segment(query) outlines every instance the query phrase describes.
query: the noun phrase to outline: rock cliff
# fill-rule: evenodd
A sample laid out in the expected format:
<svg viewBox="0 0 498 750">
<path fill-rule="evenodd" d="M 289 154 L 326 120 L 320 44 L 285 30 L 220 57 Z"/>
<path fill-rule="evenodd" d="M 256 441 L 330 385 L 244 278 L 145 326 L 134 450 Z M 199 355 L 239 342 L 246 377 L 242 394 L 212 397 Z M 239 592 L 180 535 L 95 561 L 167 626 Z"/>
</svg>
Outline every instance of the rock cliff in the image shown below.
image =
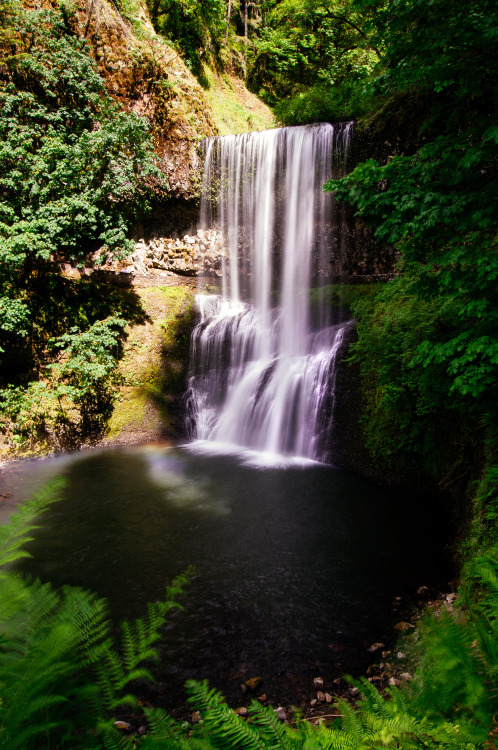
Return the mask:
<svg viewBox="0 0 498 750">
<path fill-rule="evenodd" d="M 72 4 L 64 4 L 66 23 L 73 33 L 85 39 L 110 95 L 125 111 L 132 111 L 147 118 L 151 123 L 155 145 L 162 171 L 167 175 L 169 187 L 168 198 L 193 199 L 198 191 L 198 174 L 199 160 L 196 146 L 202 138 L 218 133 L 210 107 L 202 88 L 173 47 L 154 32 L 145 7 L 138 3 L 132 9 L 128 18 L 119 13 L 115 5 L 107 0 L 73 0 Z M 56 0 L 50 0 L 47 4 L 61 6 Z"/>
</svg>

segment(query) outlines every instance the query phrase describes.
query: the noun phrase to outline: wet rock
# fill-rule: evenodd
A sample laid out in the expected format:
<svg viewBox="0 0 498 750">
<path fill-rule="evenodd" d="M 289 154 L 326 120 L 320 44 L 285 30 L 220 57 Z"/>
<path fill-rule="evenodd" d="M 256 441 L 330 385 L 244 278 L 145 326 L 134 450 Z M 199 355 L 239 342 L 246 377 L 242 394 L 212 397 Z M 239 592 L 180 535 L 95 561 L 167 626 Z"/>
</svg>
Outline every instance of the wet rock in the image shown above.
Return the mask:
<svg viewBox="0 0 498 750">
<path fill-rule="evenodd" d="M 201 720 L 201 715 L 199 711 L 196 711 L 192 713 L 191 718 L 191 722 L 192 724 L 196 724 L 200 722 Z"/>
<path fill-rule="evenodd" d="M 420 596 L 425 596 L 427 595 L 429 590 L 427 586 L 424 585 L 424 586 L 419 587 L 417 590 L 417 594 Z"/>
<path fill-rule="evenodd" d="M 311 707 L 315 707 L 316 706 L 318 702 L 316 698 L 315 698 L 310 701 L 310 705 Z"/>
<path fill-rule="evenodd" d="M 413 677 L 410 673 L 406 672 L 404 672 L 399 675 L 400 679 L 407 681 L 411 681 L 413 678 Z"/>
<path fill-rule="evenodd" d="M 341 681 L 341 678 L 339 677 L 333 680 L 333 684 L 340 685 Z"/>
<path fill-rule="evenodd" d="M 331 703 L 333 699 L 331 695 L 327 692 L 325 694 L 325 699 L 326 703 Z"/>
<path fill-rule="evenodd" d="M 286 713 L 283 707 L 279 707 L 273 710 L 279 720 L 284 721 L 286 721 L 287 717 Z"/>
<path fill-rule="evenodd" d="M 240 687 L 242 694 L 244 694 L 244 696 L 247 692 L 247 688 L 245 684 L 241 684 Z"/>
<path fill-rule="evenodd" d="M 258 689 L 262 683 L 262 678 L 260 677 L 255 677 L 248 679 L 245 683 L 246 688 L 252 691 L 254 691 Z"/>
<path fill-rule="evenodd" d="M 265 694 L 263 694 L 258 697 L 257 698 L 258 701 L 262 703 L 265 703 L 267 700 L 267 695 Z"/>
<path fill-rule="evenodd" d="M 411 629 L 415 627 L 413 623 L 411 623 L 404 621 L 402 621 L 394 625 L 394 629 L 398 630 L 400 632 L 404 633 Z"/>
<path fill-rule="evenodd" d="M 323 689 L 324 685 L 324 681 L 322 677 L 315 677 L 313 681 L 315 690 L 319 690 Z"/>
<path fill-rule="evenodd" d="M 240 707 L 234 710 L 234 712 L 239 716 L 243 717 L 247 716 L 248 712 L 248 709 L 245 707 Z"/>
<path fill-rule="evenodd" d="M 403 652 L 399 651 L 396 655 L 399 660 L 406 658 L 406 656 Z"/>
<path fill-rule="evenodd" d="M 382 648 L 385 648 L 385 644 L 383 643 L 375 643 L 373 644 L 366 650 L 372 653 Z"/>
<path fill-rule="evenodd" d="M 394 677 L 390 677 L 388 683 L 391 686 L 399 686 L 400 682 L 399 680 Z"/>
<path fill-rule="evenodd" d="M 147 728 L 145 725 L 141 725 L 137 730 L 137 735 L 142 736 L 144 736 L 147 732 Z"/>
<path fill-rule="evenodd" d="M 319 702 L 321 703 L 325 701 L 325 695 L 322 691 L 318 691 L 316 696 L 318 701 Z"/>
<path fill-rule="evenodd" d="M 114 726 L 118 729 L 125 731 L 130 731 L 131 729 L 131 725 L 127 722 L 118 720 L 114 722 Z"/>
</svg>

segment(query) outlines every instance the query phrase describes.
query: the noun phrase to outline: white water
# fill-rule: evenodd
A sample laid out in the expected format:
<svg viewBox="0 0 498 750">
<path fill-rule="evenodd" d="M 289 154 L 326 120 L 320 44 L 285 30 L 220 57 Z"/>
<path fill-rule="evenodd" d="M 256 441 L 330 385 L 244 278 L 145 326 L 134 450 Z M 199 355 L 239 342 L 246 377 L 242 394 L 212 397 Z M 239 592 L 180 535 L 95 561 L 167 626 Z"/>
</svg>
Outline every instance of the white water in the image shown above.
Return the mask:
<svg viewBox="0 0 498 750">
<path fill-rule="evenodd" d="M 335 365 L 347 323 L 334 325 L 320 290 L 326 288 L 333 270 L 340 270 L 342 245 L 340 213 L 336 211 L 332 196 L 321 189 L 327 179 L 342 172 L 350 140 L 352 124 L 333 126 L 326 124 L 215 138 L 206 140 L 201 219 L 204 228 L 217 227 L 224 237 L 226 256 L 222 262 L 222 295 L 197 295 L 200 320 L 192 335 L 190 384 L 188 400 L 192 438 L 259 450 L 271 455 L 289 455 L 323 461 L 328 455 L 335 396 Z M 312 307 L 310 288 L 316 288 Z"/>
</svg>

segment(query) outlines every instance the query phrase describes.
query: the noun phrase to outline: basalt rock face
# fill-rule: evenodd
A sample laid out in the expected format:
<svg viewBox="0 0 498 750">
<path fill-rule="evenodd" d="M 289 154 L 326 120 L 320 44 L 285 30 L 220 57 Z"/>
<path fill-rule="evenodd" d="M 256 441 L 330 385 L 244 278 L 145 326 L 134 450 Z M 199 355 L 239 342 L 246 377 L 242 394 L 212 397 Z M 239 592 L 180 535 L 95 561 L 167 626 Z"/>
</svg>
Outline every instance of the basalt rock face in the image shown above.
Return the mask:
<svg viewBox="0 0 498 750">
<path fill-rule="evenodd" d="M 153 269 L 157 269 L 187 276 L 208 276 L 221 277 L 221 264 L 225 251 L 223 247 L 223 238 L 216 230 L 205 230 L 199 229 L 195 235 L 186 235 L 182 238 L 173 239 L 162 237 L 156 237 L 147 242 L 141 238 L 137 243 L 134 251 L 128 260 L 130 264 L 128 268 L 134 273 L 146 275 Z"/>
<path fill-rule="evenodd" d="M 199 83 L 183 62 L 177 52 L 155 33 L 149 19 L 145 6 L 139 8 L 131 22 L 124 18 L 109 0 L 76 0 L 73 12 L 67 16 L 67 26 L 79 37 L 85 39 L 110 96 L 125 110 L 146 117 L 151 125 L 161 169 L 166 175 L 169 187 L 166 193 L 157 196 L 158 204 L 171 199 L 193 200 L 198 196 L 200 173 L 200 162 L 197 145 L 200 140 L 217 132 L 209 104 Z M 45 7 L 56 6 L 56 0 L 46 0 Z"/>
</svg>

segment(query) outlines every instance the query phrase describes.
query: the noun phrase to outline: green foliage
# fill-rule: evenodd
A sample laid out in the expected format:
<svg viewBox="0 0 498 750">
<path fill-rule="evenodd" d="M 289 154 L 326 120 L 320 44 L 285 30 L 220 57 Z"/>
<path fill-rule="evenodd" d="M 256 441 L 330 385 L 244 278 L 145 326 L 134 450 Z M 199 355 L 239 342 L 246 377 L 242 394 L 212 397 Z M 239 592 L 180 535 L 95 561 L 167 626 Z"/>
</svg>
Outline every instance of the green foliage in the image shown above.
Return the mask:
<svg viewBox="0 0 498 750">
<path fill-rule="evenodd" d="M 369 89 L 365 87 L 364 82 L 344 83 L 330 87 L 323 83 L 314 85 L 289 98 L 284 98 L 275 105 L 274 112 L 279 122 L 286 126 L 309 124 L 320 122 L 335 122 L 349 120 L 360 116 L 368 111 L 371 105 L 371 95 Z"/>
<path fill-rule="evenodd" d="M 460 322 L 458 307 L 454 300 L 439 296 L 421 299 L 417 293 L 417 280 L 405 273 L 381 288 L 374 296 L 360 298 L 351 306 L 357 322 L 357 340 L 350 348 L 351 358 L 360 364 L 364 402 L 363 422 L 368 446 L 375 459 L 385 467 L 395 461 L 398 465 L 408 462 L 414 457 L 434 479 L 440 478 L 442 469 L 449 455 L 460 458 L 462 436 L 473 429 L 468 417 L 461 416 L 465 405 L 463 397 L 456 394 L 450 395 L 452 380 L 443 363 L 436 363 L 430 368 L 418 356 L 421 346 L 436 347 L 458 334 Z"/>
<path fill-rule="evenodd" d="M 50 432 L 59 434 L 51 440 L 66 447 L 92 437 L 97 438 L 103 431 L 111 414 L 119 380 L 116 364 L 122 350 L 121 340 L 126 323 L 124 319 L 114 317 L 97 321 L 85 332 L 72 327 L 71 332 L 49 342 L 55 361 L 45 367 L 45 380 L 31 382 L 28 386 L 12 386 L 4 388 L 0 395 L 0 423 L 10 424 L 11 440 L 19 447 L 33 446 Z"/>
<path fill-rule="evenodd" d="M 84 42 L 67 32 L 62 14 L 48 11 L 19 11 L 9 22 L 9 27 L 15 34 L 15 54 L 9 54 L 3 49 L 4 72 L 0 81 L 0 134 L 2 145 L 0 150 L 1 232 L 0 256 L 5 273 L 28 275 L 37 264 L 61 253 L 66 258 L 81 258 L 89 242 L 97 241 L 103 245 L 104 252 L 121 253 L 129 249 L 126 238 L 127 220 L 147 205 L 150 181 L 161 179 L 153 163 L 153 152 L 146 121 L 134 115 L 121 113 L 105 92 L 103 81 L 94 66 Z"/>
<path fill-rule="evenodd" d="M 155 27 L 159 32 L 169 39 L 178 44 L 187 65 L 196 76 L 202 76 L 202 62 L 218 64 L 224 30 L 224 0 L 147 0 L 148 7 Z"/>
<path fill-rule="evenodd" d="M 256 41 L 250 79 L 251 87 L 272 105 L 278 104 L 283 97 L 291 100 L 280 103 L 276 111 L 286 125 L 323 119 L 339 119 L 350 114 L 359 104 L 360 90 L 371 75 L 377 56 L 364 29 L 364 18 L 348 0 L 283 0 L 271 9 Z M 303 107 L 302 118 L 298 113 Z M 319 102 L 325 94 L 325 101 Z"/>
<path fill-rule="evenodd" d="M 0 354 L 2 365 L 1 419 L 15 445 L 46 432 L 44 424 L 56 414 L 58 423 L 76 421 L 67 412 L 68 401 L 81 414 L 80 434 L 96 435 L 109 413 L 116 361 L 125 322 L 117 310 L 98 301 L 94 309 L 84 307 L 84 298 L 92 296 L 60 277 L 61 262 L 81 263 L 99 248 L 101 257 L 123 258 L 133 246 L 127 236 L 131 220 L 148 209 L 153 187 L 165 182 L 156 165 L 148 122 L 132 113 L 122 113 L 107 94 L 84 41 L 73 34 L 70 6 L 57 11 L 25 10 L 15 1 L 3 7 L 0 22 Z M 46 367 L 54 353 L 60 355 L 51 370 Z M 26 383 L 29 370 L 42 378 Z"/>
<path fill-rule="evenodd" d="M 193 732 L 193 739 L 198 737 L 208 743 L 208 747 L 223 750 L 352 750 L 382 748 L 445 748 L 457 750 L 475 750 L 477 743 L 487 738 L 487 733 L 493 725 L 492 715 L 486 714 L 486 726 L 481 726 L 477 732 L 470 722 L 461 724 L 454 721 L 457 711 L 448 710 L 448 716 L 429 717 L 424 712 L 427 708 L 423 700 L 415 703 L 409 690 L 391 689 L 388 696 L 383 696 L 366 679 L 356 683 L 361 691 L 361 700 L 356 708 L 341 699 L 336 706 L 339 712 L 335 723 L 329 726 L 311 727 L 308 722 L 298 719 L 296 728 L 280 723 L 271 707 L 264 707 L 256 701 L 252 702 L 245 720 L 227 706 L 222 695 L 204 683 L 188 682 L 189 701 L 200 711 L 202 722 Z M 172 726 L 168 723 L 165 730 L 158 726 L 156 740 L 162 735 L 165 739 Z"/>
<path fill-rule="evenodd" d="M 114 643 L 106 602 L 82 590 L 68 587 L 56 592 L 50 585 L 27 579 L 11 571 L 0 570 L 0 579 L 0 745 L 11 750 L 27 750 L 44 747 L 97 749 L 134 748 L 134 742 L 114 727 L 113 711 L 126 704 L 136 708 L 136 698 L 129 693 L 130 682 L 153 678 L 144 664 L 158 657 L 153 645 L 159 638 L 158 632 L 182 590 L 187 580 L 186 575 L 178 577 L 166 591 L 165 600 L 148 605 L 147 615 L 135 621 L 122 623 L 119 644 Z M 34 527 L 33 520 L 52 503 L 60 482 L 56 482 L 20 510 L 7 525 L 0 528 L 0 565 L 5 566 L 27 554 L 22 548 Z"/>
<path fill-rule="evenodd" d="M 497 34 L 489 18 L 491 7 L 487 0 L 474 0 L 465 10 L 449 1 L 429 5 L 418 0 L 400 3 L 367 2 L 357 4 L 373 13 L 376 30 L 373 41 L 385 49 L 381 73 L 374 85 L 384 96 L 408 92 L 426 98 L 425 121 L 420 123 L 419 148 L 415 153 L 394 155 L 385 165 L 369 159 L 343 179 L 329 182 L 325 189 L 334 191 L 338 198 L 350 202 L 375 231 L 381 241 L 395 245 L 400 252 L 402 277 L 390 283 L 373 309 L 358 307 L 359 337 L 354 354 L 361 363 L 366 397 L 370 438 L 388 435 L 387 450 L 392 453 L 414 450 L 436 465 L 440 457 L 437 446 L 451 441 L 451 432 L 458 441 L 456 422 L 464 424 L 470 415 L 476 425 L 483 420 L 492 433 L 498 425 L 495 392 L 498 373 L 496 220 L 498 205 L 497 160 L 498 132 L 491 119 L 497 84 L 496 58 L 491 51 Z"/>
<path fill-rule="evenodd" d="M 373 43 L 383 49 L 383 71 L 376 84 L 382 91 L 430 90 L 436 94 L 449 93 L 451 98 L 438 101 L 452 106 L 439 106 L 439 116 L 454 125 L 455 120 L 479 112 L 491 112 L 493 105 L 493 93 L 496 89 L 496 77 L 493 70 L 496 65 L 495 51 L 498 35 L 495 19 L 495 7 L 492 0 L 471 0 L 464 6 L 457 5 L 450 0 L 442 0 L 437 3 L 428 3 L 424 0 L 405 0 L 398 2 L 379 0 L 357 0 L 355 7 L 369 15 Z"/>
<path fill-rule="evenodd" d="M 461 733 L 467 735 L 473 742 L 483 742 L 490 737 L 493 729 L 493 717 L 498 709 L 498 583 L 498 547 L 496 543 L 486 552 L 476 557 L 467 567 L 461 589 L 461 597 L 464 606 L 454 615 L 444 611 L 437 617 L 426 618 L 422 631 L 422 643 L 421 662 L 413 685 L 411 698 L 414 708 L 420 713 L 424 712 L 433 719 L 453 716 L 458 723 Z"/>
</svg>

